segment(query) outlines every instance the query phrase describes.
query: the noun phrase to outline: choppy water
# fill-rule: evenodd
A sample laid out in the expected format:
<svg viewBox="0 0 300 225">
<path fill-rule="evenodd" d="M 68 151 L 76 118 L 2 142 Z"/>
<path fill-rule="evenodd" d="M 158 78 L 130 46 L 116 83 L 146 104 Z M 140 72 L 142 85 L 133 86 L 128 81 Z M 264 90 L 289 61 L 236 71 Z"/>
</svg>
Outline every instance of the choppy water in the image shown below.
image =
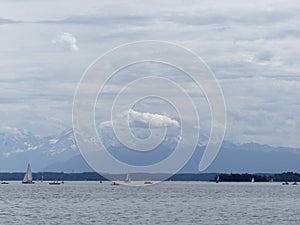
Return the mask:
<svg viewBox="0 0 300 225">
<path fill-rule="evenodd" d="M 218 183 L 220 184 L 201 182 L 167 182 L 156 185 L 141 187 L 111 186 L 109 182 L 68 182 L 59 186 L 50 186 L 47 182 L 30 185 L 23 185 L 18 182 L 10 182 L 10 185 L 0 185 L 0 224 L 131 224 L 300 224 L 300 186 L 283 186 L 279 183 Z"/>
</svg>

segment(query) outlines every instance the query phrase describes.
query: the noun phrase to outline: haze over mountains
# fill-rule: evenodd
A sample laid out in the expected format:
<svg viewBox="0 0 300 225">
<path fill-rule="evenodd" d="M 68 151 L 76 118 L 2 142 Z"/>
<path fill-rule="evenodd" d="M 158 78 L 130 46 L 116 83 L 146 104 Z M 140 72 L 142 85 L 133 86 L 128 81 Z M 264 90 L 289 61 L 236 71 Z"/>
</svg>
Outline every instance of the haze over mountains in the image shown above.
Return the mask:
<svg viewBox="0 0 300 225">
<path fill-rule="evenodd" d="M 21 172 L 25 170 L 27 162 L 31 163 L 33 171 L 74 172 L 80 172 L 93 171 L 83 159 L 76 145 L 72 130 L 70 129 L 63 132 L 57 136 L 50 136 L 44 137 L 35 135 L 25 130 L 7 127 L 6 129 L 2 129 L 0 133 L 0 172 Z M 221 151 L 213 163 L 205 172 L 247 172 L 251 173 L 262 172 L 278 172 L 291 171 L 300 172 L 300 149 L 281 147 L 275 147 L 254 143 L 249 143 L 240 145 L 225 141 L 222 146 Z M 137 165 L 139 164 L 140 159 L 128 156 L 129 150 L 125 148 L 114 140 L 111 134 L 107 134 L 105 144 L 111 153 L 116 157 Z M 205 147 L 200 142 L 193 156 L 181 172 L 197 173 L 198 165 Z M 165 153 L 159 157 L 166 157 L 171 153 L 173 148 L 176 144 L 176 139 L 168 138 L 168 140 L 156 150 Z M 148 157 L 147 162 L 152 163 L 152 162 L 162 160 L 154 154 Z"/>
</svg>

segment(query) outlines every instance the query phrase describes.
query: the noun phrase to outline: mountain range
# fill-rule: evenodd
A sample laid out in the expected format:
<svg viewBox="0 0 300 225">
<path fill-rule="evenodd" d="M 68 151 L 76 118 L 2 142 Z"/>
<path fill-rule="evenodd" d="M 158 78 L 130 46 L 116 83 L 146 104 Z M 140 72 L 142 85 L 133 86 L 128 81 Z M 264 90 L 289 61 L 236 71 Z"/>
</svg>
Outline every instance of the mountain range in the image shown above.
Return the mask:
<svg viewBox="0 0 300 225">
<path fill-rule="evenodd" d="M 28 162 L 30 161 L 33 171 L 40 172 L 48 171 L 57 172 L 86 172 L 93 171 L 90 166 L 86 163 L 76 145 L 72 129 L 66 130 L 60 134 L 55 136 L 41 136 L 33 134 L 26 130 L 14 128 L 9 128 L 0 130 L 0 172 L 9 172 L 24 171 Z M 257 143 L 235 144 L 228 141 L 224 141 L 220 152 L 210 167 L 205 172 L 237 172 L 260 173 L 278 173 L 288 171 L 300 172 L 300 149 L 296 148 L 280 147 L 274 147 Z M 132 157 L 125 156 L 131 151 L 115 141 L 110 132 L 105 139 L 105 144 L 109 150 L 116 158 L 120 158 L 132 164 L 139 165 L 141 161 L 142 156 Z M 152 163 L 168 156 L 171 152 L 176 143 L 176 139 L 167 138 L 167 140 L 155 150 L 164 152 L 164 154 L 150 154 L 144 164 Z M 189 161 L 180 172 L 185 173 L 197 173 L 200 160 L 204 150 L 205 146 L 199 143 L 193 155 Z"/>
</svg>

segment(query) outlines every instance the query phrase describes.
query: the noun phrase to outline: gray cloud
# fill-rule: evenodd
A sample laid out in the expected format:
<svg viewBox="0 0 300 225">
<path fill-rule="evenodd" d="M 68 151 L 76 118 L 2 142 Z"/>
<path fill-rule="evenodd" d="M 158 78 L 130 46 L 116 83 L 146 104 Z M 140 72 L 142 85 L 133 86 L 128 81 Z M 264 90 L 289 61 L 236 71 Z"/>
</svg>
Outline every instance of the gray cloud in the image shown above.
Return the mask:
<svg viewBox="0 0 300 225">
<path fill-rule="evenodd" d="M 3 18 L 0 17 L 0 24 L 12 24 L 17 23 L 21 23 L 24 21 L 14 20 Z"/>
<path fill-rule="evenodd" d="M 223 89 L 229 114 L 227 138 L 240 142 L 257 141 L 270 144 L 299 146 L 299 120 L 296 115 L 300 113 L 299 102 L 300 69 L 299 65 L 300 55 L 299 39 L 300 29 L 300 5 L 294 1 L 256 1 L 247 3 L 226 0 L 213 3 L 209 1 L 191 1 L 187 4 L 175 1 L 132 3 L 119 1 L 115 3 L 91 1 L 87 4 L 77 1 L 71 3 L 65 0 L 60 3 L 63 7 L 55 10 L 57 2 L 36 4 L 30 16 L 25 13 L 27 8 L 32 8 L 31 3 L 19 1 L 4 1 L 0 3 L 0 13 L 4 19 L 0 19 L 1 29 L 0 44 L 0 80 L 2 89 L 0 90 L 1 118 L 5 118 L 6 123 L 15 123 L 11 126 L 30 126 L 20 119 L 16 122 L 15 118 L 34 115 L 35 124 L 44 124 L 40 128 L 51 126 L 51 121 L 55 119 L 62 122 L 68 121 L 67 126 L 71 126 L 70 117 L 72 98 L 81 75 L 93 60 L 112 48 L 124 43 L 147 39 L 159 39 L 184 45 L 201 56 L 214 72 Z M 145 70 L 133 70 L 133 76 L 125 75 L 107 86 L 105 100 L 109 101 L 130 79 L 145 74 Z M 167 73 L 188 90 L 195 100 L 200 111 L 206 106 L 199 99 L 203 97 L 188 81 L 174 75 L 171 70 L 164 70 L 161 74 Z M 61 51 L 61 46 L 71 51 L 78 50 L 77 39 L 80 40 L 80 51 L 76 54 L 71 54 L 67 51 Z M 154 104 L 144 104 L 142 112 L 147 112 Z M 54 36 L 55 37 L 56 48 L 50 43 Z M 23 9 L 17 13 L 13 13 L 17 6 Z M 56 35 L 61 31 L 68 31 L 68 34 Z M 209 117 L 204 117 L 205 122 L 209 123 Z M 37 107 L 25 107 L 29 103 Z M 50 121 L 44 120 L 50 117 Z"/>
</svg>

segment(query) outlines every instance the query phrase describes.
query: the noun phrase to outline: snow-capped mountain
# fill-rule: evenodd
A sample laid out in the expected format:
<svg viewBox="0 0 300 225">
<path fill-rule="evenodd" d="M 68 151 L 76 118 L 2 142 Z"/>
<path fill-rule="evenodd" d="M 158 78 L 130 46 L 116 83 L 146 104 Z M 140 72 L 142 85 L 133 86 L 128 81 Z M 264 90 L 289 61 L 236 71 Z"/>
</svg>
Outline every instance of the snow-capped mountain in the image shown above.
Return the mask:
<svg viewBox="0 0 300 225">
<path fill-rule="evenodd" d="M 74 134 L 72 129 L 68 129 L 55 136 L 42 136 L 36 135 L 26 130 L 22 129 L 7 127 L 2 127 L 0 130 L 0 171 L 24 171 L 28 162 L 30 162 L 34 171 L 65 171 L 69 172 L 74 171 L 90 171 L 92 170 L 83 159 L 80 154 L 80 152 L 76 145 Z M 141 163 L 143 158 L 145 158 L 143 154 L 134 155 L 130 150 L 120 143 L 116 137 L 112 128 L 107 126 L 101 128 L 101 136 L 104 146 L 117 158 L 135 164 L 135 161 Z M 149 156 L 145 162 L 146 164 L 151 162 L 158 161 L 162 158 L 167 157 L 173 150 L 180 139 L 180 137 L 171 134 L 166 136 L 162 145 L 157 148 L 156 152 L 160 151 L 164 154 L 155 154 L 149 153 Z M 200 139 L 203 143 L 205 137 Z"/>
<path fill-rule="evenodd" d="M 72 129 L 66 130 L 58 135 L 45 137 L 32 134 L 31 132 L 21 129 L 2 127 L 0 130 L 0 172 L 25 171 L 27 163 L 30 161 L 33 171 L 80 172 L 93 171 L 84 160 L 76 146 L 75 140 Z M 220 152 L 215 160 L 206 172 L 269 172 L 300 171 L 300 149 L 295 148 L 277 147 L 255 143 L 239 144 L 234 144 L 231 142 L 225 141 L 222 146 Z M 111 129 L 107 128 L 101 134 L 104 144 L 113 156 L 125 162 L 135 165 L 145 165 L 157 162 L 171 154 L 178 141 L 178 137 L 166 137 L 163 144 L 147 154 L 142 152 L 136 153 L 125 147 L 119 142 L 113 134 Z M 197 173 L 199 163 L 205 148 L 200 142 L 190 160 L 181 172 Z"/>
<path fill-rule="evenodd" d="M 35 135 L 30 132 L 23 129 L 12 128 L 8 127 L 5 127 L 0 129 L 0 171 L 23 171 L 26 166 L 27 162 L 31 163 L 34 171 L 41 170 L 50 164 L 59 161 L 63 162 L 74 156 L 79 154 L 78 150 L 75 143 L 72 130 L 67 130 L 58 135 L 53 137 L 49 136 L 45 137 L 37 135 Z"/>
</svg>

